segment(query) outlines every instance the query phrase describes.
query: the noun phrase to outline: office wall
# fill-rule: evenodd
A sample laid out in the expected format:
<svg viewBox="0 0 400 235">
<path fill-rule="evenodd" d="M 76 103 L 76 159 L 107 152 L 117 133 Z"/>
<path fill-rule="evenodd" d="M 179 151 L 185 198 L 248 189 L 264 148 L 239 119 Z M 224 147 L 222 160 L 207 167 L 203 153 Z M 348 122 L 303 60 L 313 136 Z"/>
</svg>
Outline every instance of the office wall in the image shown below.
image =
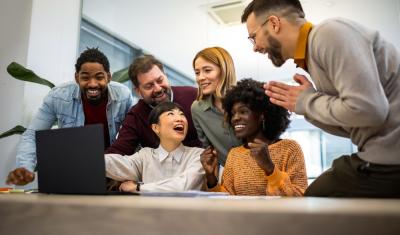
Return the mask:
<svg viewBox="0 0 400 235">
<path fill-rule="evenodd" d="M 290 78 L 296 70 L 293 62 L 288 62 L 281 68 L 275 68 L 265 55 L 257 54 L 252 51 L 252 46 L 247 39 L 248 32 L 244 24 L 228 27 L 218 26 L 201 7 L 214 2 L 224 2 L 224 0 L 179 0 L 157 1 L 127 0 L 83 0 L 82 15 L 97 24 L 121 38 L 154 54 L 194 79 L 194 75 L 191 63 L 196 52 L 205 47 L 219 45 L 227 49 L 231 54 L 234 60 L 238 78 L 249 77 L 264 81 Z M 307 19 L 316 24 L 327 18 L 336 17 L 345 17 L 359 22 L 371 28 L 377 29 L 400 49 L 400 0 L 353 0 L 349 1 L 343 0 L 301 0 Z"/>
<path fill-rule="evenodd" d="M 0 11 L 0 29 L 2 33 L 0 44 L 0 108 L 1 112 L 0 119 L 0 132 L 6 131 L 22 121 L 24 93 L 24 82 L 13 79 L 7 72 L 5 67 L 12 61 L 16 61 L 22 64 L 26 64 L 29 38 L 29 33 L 32 5 L 31 1 L 2 0 Z M 15 165 L 15 160 L 11 157 L 15 155 L 15 149 L 20 136 L 12 136 L 4 139 L 0 139 L 0 187 L 4 185 L 4 181 L 9 168 Z"/>
<path fill-rule="evenodd" d="M 29 120 L 36 112 L 49 89 L 41 85 L 26 83 L 16 80 L 7 74 L 6 67 L 11 61 L 15 61 L 35 71 L 38 75 L 51 81 L 56 85 L 73 79 L 74 65 L 78 46 L 81 0 L 73 0 L 66 1 L 58 0 L 38 0 L 26 1 L 2 0 L 0 11 L 0 29 L 2 33 L 0 44 L 1 51 L 0 68 L 0 109 L 2 113 L 0 117 L 0 132 L 4 132 L 18 124 L 28 125 Z M 15 155 L 20 136 L 16 136 L 0 139 L 1 156 L 0 161 L 0 187 L 5 186 L 5 180 L 9 171 L 15 167 Z M 36 186 L 30 184 L 28 188 Z"/>
</svg>

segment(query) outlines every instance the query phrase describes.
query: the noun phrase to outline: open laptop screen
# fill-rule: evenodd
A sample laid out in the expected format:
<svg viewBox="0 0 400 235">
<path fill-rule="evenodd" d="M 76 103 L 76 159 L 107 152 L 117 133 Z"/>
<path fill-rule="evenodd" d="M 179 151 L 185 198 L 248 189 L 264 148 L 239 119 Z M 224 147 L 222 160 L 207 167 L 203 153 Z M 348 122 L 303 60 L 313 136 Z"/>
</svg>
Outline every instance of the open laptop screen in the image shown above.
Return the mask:
<svg viewBox="0 0 400 235">
<path fill-rule="evenodd" d="M 105 173 L 103 128 L 101 124 L 97 124 L 80 127 L 46 130 L 36 131 L 37 164 L 39 193 L 84 194 L 106 194 L 106 184 Z"/>
</svg>

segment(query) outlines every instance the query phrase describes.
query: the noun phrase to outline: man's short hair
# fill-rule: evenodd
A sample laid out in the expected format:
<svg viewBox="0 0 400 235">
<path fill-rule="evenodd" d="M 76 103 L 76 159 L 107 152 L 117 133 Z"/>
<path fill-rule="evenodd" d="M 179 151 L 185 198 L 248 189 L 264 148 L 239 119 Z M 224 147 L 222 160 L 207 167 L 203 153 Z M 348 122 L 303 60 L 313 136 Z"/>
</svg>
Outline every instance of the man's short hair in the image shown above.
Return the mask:
<svg viewBox="0 0 400 235">
<path fill-rule="evenodd" d="M 84 63 L 93 62 L 98 63 L 103 65 L 104 70 L 108 73 L 110 73 L 110 65 L 107 57 L 97 48 L 87 48 L 86 50 L 81 53 L 75 65 L 76 73 L 78 73 L 80 71 L 81 67 Z"/>
<path fill-rule="evenodd" d="M 163 64 L 152 55 L 143 55 L 138 57 L 137 57 L 130 66 L 129 68 L 128 75 L 131 80 L 133 84 L 136 88 L 139 87 L 138 76 L 140 74 L 146 73 L 152 69 L 155 64 L 163 73 L 164 71 Z"/>
<path fill-rule="evenodd" d="M 241 20 L 242 23 L 245 23 L 252 12 L 254 12 L 255 16 L 258 16 L 268 12 L 278 14 L 276 13 L 281 13 L 281 16 L 285 16 L 290 15 L 296 13 L 297 17 L 304 18 L 305 14 L 299 0 L 253 0 L 245 9 L 242 15 Z"/>
<path fill-rule="evenodd" d="M 159 123 L 159 118 L 162 113 L 176 109 L 178 109 L 183 112 L 183 108 L 178 104 L 173 102 L 168 101 L 159 104 L 150 112 L 148 121 L 150 125 Z"/>
</svg>

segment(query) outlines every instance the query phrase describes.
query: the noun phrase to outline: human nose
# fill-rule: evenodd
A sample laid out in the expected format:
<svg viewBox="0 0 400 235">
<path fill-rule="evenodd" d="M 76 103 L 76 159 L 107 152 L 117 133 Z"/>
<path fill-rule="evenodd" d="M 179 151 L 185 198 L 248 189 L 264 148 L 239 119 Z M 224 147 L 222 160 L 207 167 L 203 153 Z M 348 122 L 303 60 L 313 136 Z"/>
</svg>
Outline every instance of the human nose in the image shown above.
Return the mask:
<svg viewBox="0 0 400 235">
<path fill-rule="evenodd" d="M 185 116 L 181 114 L 177 115 L 175 115 L 175 121 L 181 123 L 187 123 L 187 120 Z"/>
<path fill-rule="evenodd" d="M 90 87 L 94 87 L 98 86 L 98 82 L 97 81 L 95 78 L 91 78 L 90 80 L 89 78 L 88 86 Z"/>
<path fill-rule="evenodd" d="M 198 76 L 197 74 L 197 79 L 199 82 L 205 80 L 205 77 L 203 72 L 199 72 Z"/>
<path fill-rule="evenodd" d="M 253 45 L 253 50 L 254 52 L 258 52 L 259 50 L 255 42 Z"/>
<path fill-rule="evenodd" d="M 232 114 L 231 121 L 232 124 L 238 120 L 239 120 L 239 115 L 237 113 L 233 113 L 235 114 Z"/>
<path fill-rule="evenodd" d="M 161 91 L 162 89 L 162 87 L 157 83 L 155 83 L 153 89 L 154 87 L 154 91 L 157 92 Z"/>
</svg>

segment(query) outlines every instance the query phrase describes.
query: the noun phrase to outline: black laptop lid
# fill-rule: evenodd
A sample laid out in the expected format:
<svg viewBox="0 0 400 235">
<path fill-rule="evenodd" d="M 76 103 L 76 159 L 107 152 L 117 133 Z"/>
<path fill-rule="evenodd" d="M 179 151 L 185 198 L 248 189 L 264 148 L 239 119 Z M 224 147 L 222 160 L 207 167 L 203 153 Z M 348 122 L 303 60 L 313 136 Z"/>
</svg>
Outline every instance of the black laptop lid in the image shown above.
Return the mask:
<svg viewBox="0 0 400 235">
<path fill-rule="evenodd" d="M 36 131 L 37 164 L 39 192 L 44 193 L 79 194 L 106 194 L 106 189 L 105 172 L 103 126 L 100 124 L 81 127 L 56 129 L 48 130 Z"/>
</svg>

